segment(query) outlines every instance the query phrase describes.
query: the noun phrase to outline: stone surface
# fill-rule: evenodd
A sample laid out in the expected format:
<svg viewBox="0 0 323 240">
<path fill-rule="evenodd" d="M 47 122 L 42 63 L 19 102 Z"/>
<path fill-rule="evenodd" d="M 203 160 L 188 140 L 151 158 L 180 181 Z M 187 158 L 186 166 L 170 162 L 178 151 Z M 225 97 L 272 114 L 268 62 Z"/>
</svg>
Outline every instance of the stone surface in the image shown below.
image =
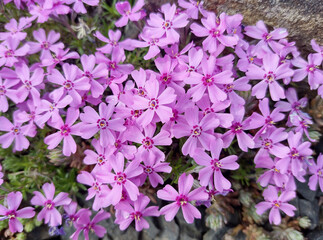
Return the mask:
<svg viewBox="0 0 323 240">
<path fill-rule="evenodd" d="M 158 234 L 160 231 L 155 225 L 152 219 L 153 218 L 146 218 L 146 219 L 149 224 L 149 229 L 145 229 L 142 231 L 141 240 L 151 240 L 155 239 L 155 238 Z"/>
<path fill-rule="evenodd" d="M 203 236 L 203 240 L 217 240 L 222 239 L 225 234 L 230 228 L 226 226 L 222 227 L 224 228 L 219 229 L 216 231 L 215 231 L 211 229 L 206 232 Z"/>
<path fill-rule="evenodd" d="M 104 240 L 135 240 L 139 239 L 139 234 L 131 224 L 126 231 L 122 231 L 119 229 L 119 225 L 114 223 L 114 221 L 113 216 L 105 221 L 100 222 L 100 226 L 101 224 L 107 231 L 107 233 L 103 239 Z"/>
<path fill-rule="evenodd" d="M 302 195 L 302 197 L 310 201 L 312 201 L 314 200 L 316 195 L 316 191 L 311 191 L 309 188 L 308 183 L 308 179 L 307 177 L 307 181 L 303 183 L 296 180 L 297 190 L 298 193 Z"/>
<path fill-rule="evenodd" d="M 167 222 L 164 218 L 164 216 L 162 216 L 158 218 L 159 227 L 160 226 L 162 230 L 161 231 L 155 239 L 156 240 L 177 240 L 179 237 L 179 227 L 174 220 L 170 222 Z"/>
<path fill-rule="evenodd" d="M 190 224 L 187 223 L 184 218 L 183 215 L 182 211 L 179 211 L 176 216 L 176 218 L 178 221 L 180 229 L 181 234 L 182 232 L 187 233 L 187 235 L 191 237 L 196 239 L 200 239 L 202 236 L 202 229 L 196 227 L 198 226 L 195 226 L 199 223 L 196 223 L 201 221 L 200 219 L 196 219 L 195 218 L 194 223 Z"/>
<path fill-rule="evenodd" d="M 204 0 L 204 5 L 206 9 L 214 11 L 218 13 L 225 12 L 230 15 L 238 13 L 244 15 L 243 24 L 248 25 L 255 25 L 256 21 L 263 20 L 268 25 L 276 28 L 281 27 L 286 28 L 289 33 L 289 39 L 296 42 L 298 46 L 301 50 L 306 49 L 307 52 L 311 49 L 310 42 L 313 38 L 321 45 L 323 45 L 323 7 L 322 0 Z"/>
<path fill-rule="evenodd" d="M 311 232 L 306 236 L 308 240 L 323 240 L 323 230 L 316 230 L 312 232 Z"/>
<path fill-rule="evenodd" d="M 315 200 L 310 202 L 310 201 L 303 199 L 299 199 L 299 210 L 300 216 L 307 216 L 311 221 L 311 225 L 309 229 L 312 230 L 316 228 L 318 226 L 319 222 L 319 209 L 318 202 L 315 198 Z"/>
</svg>

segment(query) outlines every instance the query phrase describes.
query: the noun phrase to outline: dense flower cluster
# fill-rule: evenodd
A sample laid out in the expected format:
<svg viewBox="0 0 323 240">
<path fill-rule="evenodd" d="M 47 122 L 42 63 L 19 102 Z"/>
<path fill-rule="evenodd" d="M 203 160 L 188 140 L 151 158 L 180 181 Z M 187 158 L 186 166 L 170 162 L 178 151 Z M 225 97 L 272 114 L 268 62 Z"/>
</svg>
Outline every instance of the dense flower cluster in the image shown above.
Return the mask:
<svg viewBox="0 0 323 240">
<path fill-rule="evenodd" d="M 145 21 L 145 25 L 137 39 L 121 39 L 121 30 L 109 31 L 109 37 L 97 31 L 93 35 L 105 44 L 90 55 L 80 55 L 66 47 L 60 40 L 60 34 L 52 30 L 48 32 L 41 28 L 33 32 L 29 39 L 24 31 L 35 21 L 41 23 L 68 12 L 87 13 L 84 4 L 94 6 L 99 4 L 99 0 L 13 0 L 18 8 L 28 8 L 31 17 L 10 20 L 6 25 L 7 32 L 1 33 L 0 54 L 0 112 L 4 113 L 15 106 L 12 123 L 5 116 L 0 116 L 0 130 L 6 132 L 0 138 L 1 148 L 7 148 L 13 144 L 13 151 L 29 149 L 29 138 L 35 137 L 38 128 L 51 127 L 52 131 L 44 140 L 50 150 L 62 144 L 62 152 L 66 157 L 75 153 L 79 139 L 90 141 L 93 148 L 85 151 L 84 164 L 94 166 L 92 172 L 82 171 L 77 177 L 77 181 L 89 187 L 86 200 L 94 198 L 92 209 L 100 212 L 91 220 L 91 210 L 85 209 L 77 210 L 77 204 L 71 201 L 67 193 L 60 193 L 55 197 L 55 186 L 47 182 L 43 187 L 44 195 L 36 190 L 30 203 L 44 208 L 38 213 L 37 219 L 56 227 L 62 224 L 62 216 L 55 207 L 63 206 L 68 220 L 77 230 L 70 238 L 77 239 L 82 230 L 87 240 L 89 231 L 93 231 L 101 238 L 106 231 L 98 222 L 111 216 L 102 209 L 114 205 L 116 222 L 123 231 L 134 221 L 137 231 L 150 227 L 144 217 L 164 215 L 167 221 L 171 221 L 181 207 L 185 219 L 189 224 L 202 215 L 194 205 L 195 201 L 211 201 L 213 194 L 225 194 L 231 190 L 231 184 L 224 173 L 239 168 L 239 158 L 235 155 L 229 155 L 226 149 L 233 145 L 243 152 L 254 149 L 257 153 L 254 159 L 256 168 L 267 169 L 258 179 L 261 187 L 267 187 L 263 194 L 265 201 L 256 205 L 259 215 L 270 208 L 269 221 L 278 225 L 281 220 L 279 209 L 293 217 L 295 208 L 286 202 L 295 197 L 295 178 L 304 183 L 306 174 L 311 174 L 309 186 L 314 191 L 318 182 L 323 192 L 323 156 L 318 157 L 317 164 L 313 158 L 308 130 L 312 118 L 301 110 L 307 105 L 307 98 L 298 99 L 296 89 L 289 87 L 290 83 L 308 80 L 311 89 L 318 89 L 318 93 L 323 97 L 323 74 L 322 69 L 323 47 L 311 42 L 316 53 L 310 54 L 307 61 L 301 57 L 294 42 L 287 42 L 287 30 L 279 28 L 269 31 L 262 20 L 254 26 L 242 27 L 242 15 L 230 16 L 224 13 L 216 15 L 203 9 L 203 2 L 179 0 L 178 5 L 164 4 L 158 13 L 146 14 L 143 9 L 144 1 L 139 0 L 132 8 L 128 2 L 117 2 L 116 9 L 122 16 L 114 25 L 121 28 L 131 21 Z M 175 139 L 184 139 L 182 154 L 193 158 L 200 170 L 196 178 L 201 186 L 191 191 L 194 179 L 192 175 L 184 173 L 178 178 L 178 190 L 168 184 L 156 193 L 158 198 L 172 202 L 159 210 L 154 206 L 147 207 L 150 201 L 138 188 L 148 181 L 154 189 L 165 184 L 161 173 L 170 173 L 172 169 L 161 146 L 170 146 Z M 22 231 L 22 227 L 16 217 L 29 218 L 35 214 L 31 208 L 18 209 L 21 199 L 21 193 L 10 193 L 7 198 L 8 208 L 1 206 L 1 215 L 8 219 L 11 232 Z M 155 71 L 151 69 L 136 69 L 125 61 L 125 51 L 131 51 L 137 48 L 148 48 L 145 60 L 154 59 Z M 258 105 L 250 110 L 241 93 L 245 91 L 250 91 Z M 191 32 L 194 39 L 202 44 L 188 43 L 183 32 Z M 29 62 L 29 57 L 37 55 L 39 62 Z"/>
</svg>

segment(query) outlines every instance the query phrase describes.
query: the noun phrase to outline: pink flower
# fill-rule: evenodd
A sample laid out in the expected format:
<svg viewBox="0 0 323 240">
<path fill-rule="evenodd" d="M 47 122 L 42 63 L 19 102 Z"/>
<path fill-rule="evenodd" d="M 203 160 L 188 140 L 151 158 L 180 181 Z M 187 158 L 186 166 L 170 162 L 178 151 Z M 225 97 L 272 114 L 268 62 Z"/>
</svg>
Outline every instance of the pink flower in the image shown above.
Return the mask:
<svg viewBox="0 0 323 240">
<path fill-rule="evenodd" d="M 215 14 L 213 13 L 208 13 L 207 18 L 202 18 L 201 21 L 203 25 L 203 27 L 196 23 L 191 24 L 191 29 L 194 35 L 198 36 L 199 37 L 203 37 L 207 36 L 207 37 L 203 42 L 203 50 L 207 50 L 211 53 L 215 52 L 218 48 L 218 45 L 221 44 L 225 46 L 232 47 L 237 44 L 238 40 L 237 37 L 224 35 L 225 29 L 226 31 L 225 15 L 221 14 L 219 19 L 217 19 Z"/>
<path fill-rule="evenodd" d="M 220 160 L 220 154 L 223 147 L 223 143 L 221 139 L 217 139 L 212 141 L 210 145 L 211 157 L 201 148 L 196 149 L 193 155 L 194 160 L 200 165 L 206 166 L 199 171 L 199 178 L 201 186 L 205 186 L 209 185 L 209 182 L 212 181 L 212 184 L 220 193 L 225 189 L 229 189 L 231 187 L 231 183 L 222 175 L 221 169 L 235 170 L 239 168 L 239 166 L 236 162 L 238 158 L 237 156 L 233 155 L 228 156 Z M 212 180 L 212 174 L 214 179 Z"/>
<path fill-rule="evenodd" d="M 215 138 L 213 133 L 215 128 L 219 126 L 219 120 L 215 118 L 213 114 L 209 114 L 204 117 L 199 121 L 199 111 L 197 107 L 193 108 L 188 108 L 185 112 L 185 120 L 175 125 L 172 130 L 173 133 L 176 138 L 181 138 L 185 136 L 189 136 L 189 137 L 182 147 L 182 153 L 185 155 L 189 154 L 190 155 L 194 154 L 196 147 L 202 147 L 207 150 L 210 150 L 210 144 Z"/>
<path fill-rule="evenodd" d="M 169 104 L 175 101 L 176 97 L 175 92 L 173 88 L 169 87 L 159 93 L 159 82 L 155 79 L 151 79 L 150 81 L 146 82 L 145 87 L 147 94 L 147 98 L 136 95 L 133 98 L 134 104 L 132 105 L 133 109 L 138 110 L 142 110 L 147 109 L 142 114 L 137 120 L 137 121 L 142 127 L 146 127 L 148 124 L 152 122 L 153 118 L 157 115 L 159 120 L 163 123 L 167 122 L 171 118 L 172 114 L 171 108 L 165 105 Z"/>
<path fill-rule="evenodd" d="M 30 70 L 28 66 L 24 63 L 20 66 L 16 68 L 16 73 L 22 84 L 20 88 L 18 88 L 16 93 L 19 98 L 19 102 L 24 102 L 30 94 L 30 96 L 34 103 L 39 103 L 40 99 L 40 95 L 39 91 L 36 87 L 40 85 L 43 81 L 44 76 L 44 72 L 42 68 L 36 68 L 33 72 L 32 76 L 30 76 Z"/>
<path fill-rule="evenodd" d="M 180 208 L 182 209 L 184 218 L 187 223 L 193 223 L 195 218 L 201 219 L 201 215 L 198 209 L 188 202 L 193 201 L 200 201 L 207 200 L 209 196 L 203 187 L 198 188 L 190 192 L 193 184 L 193 177 L 189 174 L 183 173 L 178 180 L 178 187 L 179 191 L 177 192 L 171 185 L 166 185 L 163 189 L 158 191 L 157 194 L 158 198 L 169 201 L 175 201 L 172 203 L 167 205 L 160 209 L 160 214 L 165 216 L 166 221 L 171 221 L 175 216 Z"/>
<path fill-rule="evenodd" d="M 184 0 L 179 0 L 178 2 L 179 6 L 185 9 L 186 9 L 185 12 L 188 16 L 189 17 L 193 19 L 198 19 L 198 15 L 200 11 L 201 12 L 205 11 L 203 8 L 204 1 L 200 1 L 188 0 L 188 2 Z"/>
<path fill-rule="evenodd" d="M 0 131 L 5 131 L 9 132 L 0 136 L 0 143 L 2 146 L 2 148 L 8 148 L 14 140 L 15 142 L 13 150 L 16 151 L 21 151 L 28 148 L 29 146 L 29 142 L 27 138 L 24 136 L 34 137 L 36 134 L 36 129 L 34 125 L 27 125 L 21 126 L 21 124 L 20 123 L 16 123 L 12 124 L 8 119 L 2 116 L 0 118 Z"/>
<path fill-rule="evenodd" d="M 255 39 L 259 39 L 260 40 L 257 45 L 256 44 L 257 50 L 261 49 L 265 46 L 269 45 L 272 48 L 278 48 L 280 44 L 274 40 L 279 40 L 284 38 L 288 36 L 288 33 L 286 29 L 282 28 L 278 28 L 268 33 L 268 31 L 263 21 L 258 21 L 255 26 L 247 26 L 245 29 L 245 33 L 246 35 Z"/>
<path fill-rule="evenodd" d="M 84 113 L 80 113 L 80 118 L 83 123 L 83 127 L 80 128 L 82 138 L 89 139 L 100 130 L 100 143 L 102 147 L 106 147 L 115 143 L 115 137 L 112 133 L 112 131 L 116 131 L 121 132 L 127 129 L 124 125 L 124 120 L 119 118 L 110 119 L 114 111 L 115 106 L 111 102 L 108 106 L 104 103 L 99 104 L 99 115 L 95 110 L 89 106 L 84 107 Z"/>
<path fill-rule="evenodd" d="M 252 95 L 257 97 L 259 99 L 263 99 L 267 91 L 269 85 L 270 96 L 273 101 L 278 101 L 285 98 L 284 89 L 278 84 L 277 80 L 286 78 L 290 77 L 294 74 L 293 70 L 289 68 L 289 63 L 286 63 L 279 66 L 279 59 L 278 55 L 274 54 L 267 53 L 263 59 L 263 68 L 258 67 L 254 64 L 249 64 L 248 70 L 246 74 L 249 79 L 261 79 L 261 81 L 255 85 L 252 89 Z"/>
<path fill-rule="evenodd" d="M 73 240 L 78 240 L 78 237 L 81 231 L 83 231 L 85 239 L 85 240 L 89 240 L 89 232 L 92 231 L 99 237 L 101 238 L 105 235 L 106 231 L 106 229 L 102 226 L 101 225 L 97 225 L 97 223 L 103 220 L 107 219 L 111 216 L 110 213 L 108 213 L 102 210 L 97 213 L 93 218 L 92 221 L 90 218 L 91 214 L 91 210 L 85 210 L 83 211 L 82 211 L 75 225 L 76 229 L 76 231 L 69 237 Z"/>
<path fill-rule="evenodd" d="M 62 217 L 61 215 L 55 207 L 61 206 L 68 205 L 70 204 L 71 200 L 68 196 L 68 193 L 60 192 L 54 199 L 55 191 L 55 187 L 53 183 L 45 183 L 42 187 L 43 190 L 45 194 L 45 197 L 41 192 L 37 191 L 34 191 L 34 196 L 31 200 L 31 204 L 45 207 L 38 213 L 37 220 L 40 221 L 44 219 L 45 224 L 49 223 L 49 226 L 54 227 L 62 224 Z"/>
<path fill-rule="evenodd" d="M 102 184 L 101 182 L 96 180 L 94 176 L 92 174 L 85 171 L 81 171 L 81 172 L 77 177 L 77 181 L 85 185 L 91 186 L 88 190 L 88 195 L 85 200 L 87 201 L 95 197 L 94 201 L 92 206 L 93 210 L 97 211 L 102 208 L 108 207 L 111 203 L 110 202 L 109 194 L 110 192 L 110 188 L 106 185 Z"/>
<path fill-rule="evenodd" d="M 49 32 L 47 37 L 44 29 L 40 28 L 40 29 L 33 31 L 33 35 L 37 42 L 27 42 L 30 47 L 29 54 L 33 54 L 38 52 L 41 51 L 40 58 L 40 60 L 51 58 L 51 52 L 57 53 L 59 49 L 63 49 L 65 45 L 61 42 L 55 43 L 59 40 L 60 36 L 60 33 L 56 33 L 56 32 L 52 30 Z"/>
<path fill-rule="evenodd" d="M 53 69 L 51 74 L 49 75 L 48 76 L 48 81 L 61 86 L 60 88 L 56 88 L 53 92 L 50 93 L 50 97 L 55 98 L 57 99 L 59 95 L 60 96 L 70 95 L 73 99 L 73 101 L 70 105 L 75 107 L 81 104 L 82 103 L 82 99 L 79 91 L 84 90 L 89 90 L 90 88 L 89 80 L 88 78 L 83 76 L 79 76 L 78 74 L 79 68 L 75 65 L 71 65 L 67 63 L 64 63 L 62 69 L 63 67 L 64 77 L 57 69 Z"/>
<path fill-rule="evenodd" d="M 10 36 L 5 41 L 0 44 L 0 66 L 4 65 L 8 67 L 12 67 L 13 65 L 19 61 L 16 57 L 21 57 L 26 55 L 28 52 L 30 47 L 28 44 L 24 44 L 22 47 L 18 48 L 20 41 L 19 39 L 13 38 Z"/>
<path fill-rule="evenodd" d="M 135 221 L 135 227 L 136 231 L 140 231 L 143 229 L 147 229 L 149 228 L 149 224 L 145 219 L 144 217 L 149 216 L 159 216 L 159 214 L 158 207 L 154 206 L 153 206 L 146 208 L 148 204 L 150 201 L 148 197 L 143 195 L 144 194 L 140 194 L 138 198 L 134 203 L 130 205 L 131 204 L 127 202 L 119 203 L 116 207 L 116 209 L 121 211 L 122 213 L 120 218 L 116 217 L 115 223 L 119 224 L 120 230 L 125 230 L 131 223 L 131 222 Z"/>
<path fill-rule="evenodd" d="M 73 10 L 77 13 L 83 13 L 83 14 L 87 13 L 86 8 L 85 8 L 83 3 L 87 3 L 85 4 L 92 6 L 97 6 L 99 4 L 99 0 L 65 0 L 66 4 L 70 4 L 74 3 L 73 8 Z"/>
<path fill-rule="evenodd" d="M 287 202 L 296 197 L 296 195 L 294 191 L 283 191 L 278 198 L 278 193 L 277 188 L 273 186 L 269 186 L 265 191 L 264 189 L 263 195 L 265 199 L 265 201 L 259 203 L 255 206 L 257 214 L 262 215 L 267 209 L 271 208 L 269 215 L 269 221 L 272 225 L 273 222 L 275 225 L 279 225 L 281 222 L 281 216 L 279 210 L 281 210 L 286 214 L 291 217 L 294 216 L 294 211 L 297 209 L 292 205 L 285 202 Z"/>
<path fill-rule="evenodd" d="M 308 78 L 308 83 L 310 86 L 311 90 L 316 89 L 320 86 L 319 85 L 323 83 L 323 72 L 319 68 L 322 62 L 322 56 L 321 56 L 314 54 L 309 54 L 308 57 L 308 62 L 307 62 L 303 59 L 301 57 L 295 58 L 297 59 L 292 60 L 292 64 L 301 69 L 296 69 L 292 80 L 296 82 L 302 81 L 307 75 Z M 323 96 L 322 92 L 322 88 L 320 88 L 318 92 L 321 96 Z"/>
<path fill-rule="evenodd" d="M 17 95 L 17 90 L 11 89 L 9 89 L 13 87 L 19 83 L 19 79 L 7 79 L 3 81 L 3 80 L 0 75 L 0 112 L 7 112 L 9 106 L 8 102 L 7 97 L 9 98 L 16 103 L 20 102 L 19 101 L 19 99 Z"/>
<path fill-rule="evenodd" d="M 164 15 L 164 19 L 160 14 L 152 13 L 151 12 L 150 17 L 147 21 L 148 24 L 147 31 L 149 31 L 152 38 L 160 38 L 164 36 L 165 33 L 169 44 L 179 42 L 179 38 L 180 36 L 178 32 L 174 29 L 180 28 L 184 28 L 188 23 L 188 19 L 187 21 L 188 16 L 184 13 L 180 13 L 176 15 L 175 16 L 176 10 L 176 6 L 175 4 L 171 5 L 168 3 L 161 6 L 161 11 Z"/>
<path fill-rule="evenodd" d="M 137 200 L 139 193 L 138 187 L 133 183 L 132 178 L 136 177 L 141 174 L 143 170 L 139 165 L 139 161 L 132 161 L 124 170 L 124 158 L 121 153 L 117 153 L 115 158 L 111 159 L 110 163 L 115 173 L 107 172 L 98 172 L 96 175 L 97 179 L 105 183 L 112 184 L 112 189 L 109 195 L 109 200 L 110 198 L 112 204 L 115 205 L 120 202 L 122 195 L 122 191 L 125 190 L 129 196 L 132 201 Z"/>
<path fill-rule="evenodd" d="M 77 124 L 73 125 L 78 118 L 79 116 L 79 110 L 74 108 L 69 108 L 67 111 L 65 124 L 60 116 L 55 122 L 51 122 L 49 125 L 59 130 L 58 132 L 52 134 L 47 136 L 44 140 L 45 144 L 49 145 L 48 146 L 48 149 L 52 149 L 56 148 L 59 143 L 63 140 L 63 154 L 66 156 L 70 156 L 70 155 L 75 153 L 77 148 L 76 144 L 72 136 L 73 135 L 80 135 L 80 124 Z"/>
<path fill-rule="evenodd" d="M 140 11 L 141 9 L 145 4 L 144 0 L 137 0 L 137 1 L 133 8 L 131 10 L 131 7 L 128 1 L 125 1 L 116 3 L 116 9 L 122 16 L 119 20 L 115 22 L 115 26 L 120 27 L 127 25 L 128 21 L 128 20 L 133 21 L 137 21 L 141 19 L 142 18 L 142 14 Z"/>
<path fill-rule="evenodd" d="M 26 38 L 27 34 L 26 32 L 22 32 L 23 30 L 28 28 L 31 26 L 31 22 L 29 18 L 23 17 L 22 16 L 19 20 L 19 24 L 14 18 L 10 19 L 9 23 L 5 24 L 5 29 L 9 32 L 1 32 L 0 40 L 5 40 L 10 36 L 19 40 L 20 41 Z"/>
<path fill-rule="evenodd" d="M 310 189 L 313 191 L 315 191 L 317 187 L 318 182 L 319 184 L 320 189 L 323 193 L 323 156 L 320 152 L 320 154 L 317 159 L 317 163 L 316 163 L 313 161 L 312 160 L 310 167 L 309 165 L 309 170 L 312 175 L 309 179 L 309 180 L 308 184 Z"/>
<path fill-rule="evenodd" d="M 9 219 L 9 228 L 12 233 L 18 232 L 22 232 L 23 230 L 23 226 L 19 220 L 16 218 L 23 218 L 28 219 L 34 217 L 35 213 L 34 208 L 30 207 L 26 207 L 19 210 L 16 209 L 18 209 L 23 197 L 22 196 L 21 192 L 10 192 L 7 197 L 7 202 L 8 208 L 7 208 L 2 205 L 0 205 L 0 215 L 4 215 L 4 217 L 1 217 L 0 220 Z"/>
<path fill-rule="evenodd" d="M 69 52 L 69 50 L 68 48 L 65 50 L 61 48 L 54 48 L 50 50 L 53 52 L 51 55 L 44 55 L 44 58 L 40 60 L 42 60 L 42 65 L 45 66 L 49 67 L 49 70 L 53 69 L 58 63 L 63 64 L 64 61 L 68 59 L 77 59 L 80 57 L 78 53 L 76 52 Z"/>
</svg>

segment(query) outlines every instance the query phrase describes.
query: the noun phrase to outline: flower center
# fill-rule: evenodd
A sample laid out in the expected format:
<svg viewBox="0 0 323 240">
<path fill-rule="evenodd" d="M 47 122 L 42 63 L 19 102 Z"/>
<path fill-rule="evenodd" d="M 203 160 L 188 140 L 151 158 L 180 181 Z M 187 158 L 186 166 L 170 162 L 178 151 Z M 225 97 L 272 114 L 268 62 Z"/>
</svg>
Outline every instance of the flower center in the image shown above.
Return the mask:
<svg viewBox="0 0 323 240">
<path fill-rule="evenodd" d="M 101 154 L 97 157 L 97 164 L 101 166 L 102 165 L 104 164 L 106 160 L 104 156 Z"/>
<path fill-rule="evenodd" d="M 50 201 L 52 200 L 47 200 L 44 205 L 46 209 L 51 210 L 53 209 L 55 205 L 54 202 Z"/>
<path fill-rule="evenodd" d="M 106 128 L 108 125 L 108 123 L 105 118 L 102 118 L 98 120 L 97 123 L 97 127 L 101 129 L 106 129 Z"/>
<path fill-rule="evenodd" d="M 19 135 L 20 133 L 20 127 L 16 126 L 12 128 L 12 133 L 15 135 Z"/>
<path fill-rule="evenodd" d="M 268 84 L 269 82 L 270 84 L 274 82 L 276 77 L 275 74 L 274 75 L 272 71 L 269 71 L 268 74 L 266 74 L 265 73 L 264 78 Z"/>
<path fill-rule="evenodd" d="M 69 135 L 71 131 L 70 127 L 66 124 L 62 126 L 61 129 L 61 135 L 64 136 L 68 136 Z"/>
<path fill-rule="evenodd" d="M 4 54 L 6 58 L 13 57 L 14 55 L 14 51 L 13 50 L 9 50 L 4 53 L 6 54 Z"/>
<path fill-rule="evenodd" d="M 16 211 L 15 210 L 11 210 L 7 212 L 6 215 L 9 219 L 10 220 L 11 219 L 15 219 L 16 217 Z"/>
<path fill-rule="evenodd" d="M 216 171 L 219 171 L 222 166 L 221 161 L 220 163 L 218 159 L 212 159 L 211 161 L 212 169 Z"/>
<path fill-rule="evenodd" d="M 200 136 L 202 132 L 202 128 L 200 126 L 196 125 L 191 129 L 191 134 L 193 137 L 197 137 Z"/>
<path fill-rule="evenodd" d="M 120 185 L 125 183 L 126 181 L 126 174 L 125 174 L 122 172 L 118 172 L 114 178 L 114 179 L 116 182 L 116 183 Z"/>
<path fill-rule="evenodd" d="M 141 212 L 137 211 L 138 212 L 131 213 L 131 217 L 134 219 L 136 220 L 134 221 L 140 221 L 142 216 Z"/>
<path fill-rule="evenodd" d="M 141 110 L 132 110 L 131 113 L 133 117 L 137 118 L 141 115 L 143 111 Z"/>
<path fill-rule="evenodd" d="M 98 182 L 94 182 L 92 186 L 93 186 L 93 188 L 96 192 L 100 192 L 101 188 L 100 190 L 100 184 Z"/>
<path fill-rule="evenodd" d="M 202 82 L 205 86 L 209 86 L 213 84 L 214 80 L 210 75 L 207 75 L 202 78 Z"/>
<path fill-rule="evenodd" d="M 138 90 L 137 94 L 140 96 L 144 96 L 143 97 L 146 95 L 145 90 L 141 87 L 139 87 Z"/>
<path fill-rule="evenodd" d="M 162 27 L 163 29 L 168 30 L 171 28 L 172 24 L 173 23 L 168 20 L 167 20 L 163 22 Z"/>
<path fill-rule="evenodd" d="M 272 140 L 267 138 L 263 140 L 262 145 L 264 148 L 264 149 L 268 149 L 272 148 Z"/>
<path fill-rule="evenodd" d="M 48 50 L 46 49 L 49 49 L 50 43 L 46 41 L 44 41 L 43 43 L 42 41 L 41 48 Z"/>
<path fill-rule="evenodd" d="M 31 90 L 32 86 L 31 81 L 26 80 L 25 79 L 24 84 L 26 88 L 26 89 Z"/>
<path fill-rule="evenodd" d="M 177 195 L 176 200 L 177 204 L 181 206 L 185 206 L 188 202 L 188 198 L 184 195 L 182 194 L 178 196 Z"/>
<path fill-rule="evenodd" d="M 147 174 L 151 174 L 153 172 L 153 168 L 150 166 L 144 166 L 144 172 Z"/>
<path fill-rule="evenodd" d="M 112 70 L 110 69 L 115 70 L 116 68 L 116 62 L 111 62 L 113 61 L 109 62 L 109 70 Z"/>
<path fill-rule="evenodd" d="M 322 173 L 323 169 L 319 169 L 317 173 L 319 177 L 323 177 L 323 171 Z"/>
<path fill-rule="evenodd" d="M 279 209 L 280 205 L 280 202 L 277 202 L 276 200 L 274 201 L 273 202 L 273 207 L 278 207 Z"/>
<path fill-rule="evenodd" d="M 234 133 L 241 133 L 242 129 L 242 124 L 241 126 L 240 122 L 235 122 L 231 127 L 231 131 Z"/>
<path fill-rule="evenodd" d="M 144 148 L 147 149 L 151 149 L 153 146 L 154 142 L 151 138 L 147 137 L 143 139 L 142 142 Z"/>
<path fill-rule="evenodd" d="M 267 33 L 266 32 L 263 36 L 263 39 L 267 42 L 271 41 L 272 37 L 273 36 Z"/>
<path fill-rule="evenodd" d="M 0 95 L 5 95 L 6 91 L 5 86 L 1 85 L 3 86 L 0 86 Z"/>
<path fill-rule="evenodd" d="M 152 109 L 157 109 L 159 105 L 159 103 L 158 99 L 152 98 L 149 102 L 149 109 L 154 110 Z"/>
<path fill-rule="evenodd" d="M 68 90 L 68 91 L 73 89 L 74 85 L 70 80 L 68 80 L 63 83 L 65 89 Z"/>
<path fill-rule="evenodd" d="M 292 150 L 290 152 L 290 157 L 296 159 L 294 158 L 298 158 L 300 156 L 298 150 L 296 148 L 292 148 Z"/>
<path fill-rule="evenodd" d="M 224 91 L 227 93 L 229 93 L 233 91 L 234 87 L 234 85 L 232 84 L 224 84 L 223 87 L 224 87 Z"/>
<path fill-rule="evenodd" d="M 210 33 L 212 36 L 213 37 L 219 37 L 220 35 L 220 34 L 219 30 L 215 29 L 211 29 L 210 32 Z"/>
<path fill-rule="evenodd" d="M 279 171 L 276 167 L 273 169 L 275 171 L 273 172 L 280 173 L 280 169 Z"/>
<path fill-rule="evenodd" d="M 162 76 L 158 79 L 164 84 L 169 84 L 172 78 L 171 77 L 171 76 L 166 73 L 162 74 Z"/>
<path fill-rule="evenodd" d="M 265 124 L 270 125 L 274 125 L 275 123 L 270 116 L 266 116 L 268 117 L 265 119 Z"/>
</svg>

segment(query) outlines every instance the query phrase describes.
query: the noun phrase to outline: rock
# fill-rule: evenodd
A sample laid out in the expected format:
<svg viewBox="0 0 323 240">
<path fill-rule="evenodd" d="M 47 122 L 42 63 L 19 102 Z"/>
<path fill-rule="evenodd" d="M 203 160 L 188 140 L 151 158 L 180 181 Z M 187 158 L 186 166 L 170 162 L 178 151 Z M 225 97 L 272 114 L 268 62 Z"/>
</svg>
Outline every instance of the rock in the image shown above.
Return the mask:
<svg viewBox="0 0 323 240">
<path fill-rule="evenodd" d="M 314 201 L 310 201 L 312 202 L 303 199 L 299 199 L 299 210 L 300 216 L 307 216 L 311 221 L 311 226 L 308 228 L 311 230 L 315 229 L 318 226 L 319 222 L 319 210 L 318 201 L 315 199 Z"/>
<path fill-rule="evenodd" d="M 296 207 L 296 211 L 293 213 L 295 213 L 295 217 L 298 217 L 299 215 L 299 198 L 297 197 L 288 202 L 291 204 Z"/>
<path fill-rule="evenodd" d="M 289 34 L 289 39 L 296 42 L 300 50 L 305 49 L 307 51 L 311 51 L 310 41 L 314 38 L 319 45 L 323 45 L 323 7 L 322 0 L 204 0 L 204 6 L 207 10 L 214 11 L 218 13 L 225 12 L 230 15 L 239 13 L 243 15 L 243 24 L 250 25 L 255 25 L 257 21 L 262 20 L 268 25 L 276 28 L 280 27 L 288 29 Z"/>
<path fill-rule="evenodd" d="M 201 227 L 201 223 L 196 223 L 202 221 L 199 219 L 195 219 L 193 223 L 192 224 L 188 224 L 184 219 L 182 211 L 179 211 L 176 216 L 176 218 L 178 221 L 181 233 L 183 232 L 187 234 L 189 236 L 195 239 L 200 239 L 202 236 L 202 229 L 197 227 L 197 225 L 200 225 Z"/>
<path fill-rule="evenodd" d="M 206 232 L 203 236 L 203 240 L 215 240 L 222 239 L 225 234 L 230 228 L 226 226 L 223 226 L 225 227 L 219 229 L 216 231 L 215 231 L 211 229 Z"/>
<path fill-rule="evenodd" d="M 144 229 L 142 232 L 141 240 L 151 240 L 155 239 L 155 238 L 158 234 L 160 231 L 155 225 L 152 220 L 152 218 L 146 218 L 146 220 L 147 220 L 149 224 L 149 228 L 148 229 Z"/>
<path fill-rule="evenodd" d="M 306 236 L 308 240 L 323 240 L 323 230 L 313 230 L 315 231 L 311 232 Z"/>
<path fill-rule="evenodd" d="M 155 239 L 156 240 L 177 240 L 179 237 L 179 227 L 175 222 L 174 220 L 170 222 L 167 222 L 164 218 L 164 216 L 162 216 L 158 218 L 158 220 L 159 224 L 162 229 L 162 230 Z"/>
<path fill-rule="evenodd" d="M 119 225 L 114 223 L 114 217 L 112 217 L 104 221 L 100 222 L 99 224 L 103 226 L 107 231 L 107 233 L 103 239 L 104 240 L 135 240 L 139 239 L 139 234 L 131 224 L 126 231 L 122 231 L 119 229 Z"/>
<path fill-rule="evenodd" d="M 193 238 L 189 236 L 185 233 L 181 233 L 180 236 L 179 240 L 198 240 L 198 238 Z"/>
<path fill-rule="evenodd" d="M 303 183 L 296 180 L 297 190 L 298 193 L 301 194 L 302 197 L 310 201 L 313 201 L 316 195 L 316 191 L 313 191 L 309 189 L 308 182 L 308 178 L 307 181 Z"/>
</svg>

